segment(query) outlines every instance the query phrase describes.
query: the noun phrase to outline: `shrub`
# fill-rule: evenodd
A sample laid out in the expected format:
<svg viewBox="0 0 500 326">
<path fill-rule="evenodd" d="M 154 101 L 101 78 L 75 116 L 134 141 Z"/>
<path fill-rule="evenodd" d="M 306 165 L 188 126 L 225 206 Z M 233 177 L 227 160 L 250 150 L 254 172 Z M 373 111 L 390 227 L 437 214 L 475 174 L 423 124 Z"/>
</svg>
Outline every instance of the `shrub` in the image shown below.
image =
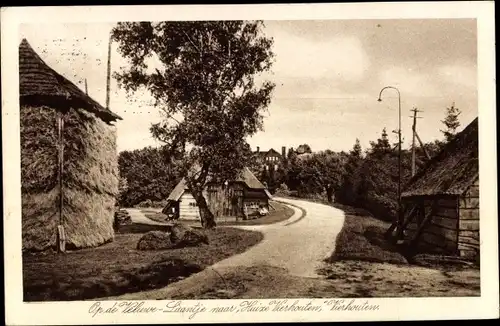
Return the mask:
<svg viewBox="0 0 500 326">
<path fill-rule="evenodd" d="M 137 247 L 138 250 L 160 250 L 169 249 L 173 247 L 171 240 L 170 234 L 166 232 L 160 231 L 150 231 L 143 235 L 138 242 Z"/>
</svg>

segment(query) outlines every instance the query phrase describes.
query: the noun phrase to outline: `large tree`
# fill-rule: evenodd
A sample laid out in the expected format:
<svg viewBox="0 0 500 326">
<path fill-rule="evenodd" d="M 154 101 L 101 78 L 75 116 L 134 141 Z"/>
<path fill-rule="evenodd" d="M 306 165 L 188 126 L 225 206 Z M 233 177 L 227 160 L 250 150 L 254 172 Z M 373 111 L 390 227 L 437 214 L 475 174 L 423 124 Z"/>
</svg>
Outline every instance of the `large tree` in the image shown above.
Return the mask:
<svg viewBox="0 0 500 326">
<path fill-rule="evenodd" d="M 243 168 L 251 152 L 246 141 L 247 137 L 262 129 L 262 111 L 269 105 L 274 84 L 267 81 L 257 83 L 255 79 L 257 75 L 270 69 L 273 57 L 272 48 L 273 40 L 263 35 L 263 23 L 259 21 L 196 21 L 192 22 L 135 22 L 119 23 L 112 31 L 113 40 L 118 42 L 120 52 L 130 65 L 114 76 L 129 93 L 145 88 L 153 97 L 156 105 L 164 114 L 164 119 L 151 127 L 152 135 L 172 148 L 187 148 L 184 158 L 185 172 L 187 183 L 199 207 L 202 225 L 207 228 L 215 227 L 216 223 L 202 192 L 208 181 L 221 182 L 232 179 Z M 149 59 L 154 56 L 160 64 L 148 65 Z"/>
</svg>

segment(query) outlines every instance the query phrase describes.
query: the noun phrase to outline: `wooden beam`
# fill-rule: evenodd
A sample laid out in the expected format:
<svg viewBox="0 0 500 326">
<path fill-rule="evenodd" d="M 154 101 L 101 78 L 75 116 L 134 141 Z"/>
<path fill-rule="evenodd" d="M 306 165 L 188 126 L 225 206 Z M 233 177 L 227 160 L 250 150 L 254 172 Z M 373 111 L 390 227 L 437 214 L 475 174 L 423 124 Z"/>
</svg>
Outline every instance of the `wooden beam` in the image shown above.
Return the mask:
<svg viewBox="0 0 500 326">
<path fill-rule="evenodd" d="M 423 230 L 427 224 L 431 219 L 436 209 L 436 205 L 434 203 L 431 209 L 420 224 L 414 236 L 410 241 L 409 246 L 412 247 L 415 245 Z"/>
<path fill-rule="evenodd" d="M 424 145 L 417 132 L 415 131 L 414 133 L 418 140 L 428 160 L 431 160 L 431 158 L 426 149 Z"/>
<path fill-rule="evenodd" d="M 416 212 L 418 211 L 417 206 L 413 206 L 407 216 L 406 221 L 405 219 L 397 235 L 397 239 L 399 239 L 408 225 L 411 221 L 415 215 Z"/>
<path fill-rule="evenodd" d="M 110 35 L 110 37 L 108 47 L 107 67 L 107 71 L 106 90 L 106 108 L 109 109 L 110 95 L 110 89 L 111 69 L 111 47 L 112 39 Z"/>
<path fill-rule="evenodd" d="M 59 252 L 65 252 L 65 243 L 66 239 L 64 231 L 63 209 L 64 203 L 64 190 L 63 183 L 64 161 L 64 134 L 63 136 L 64 122 L 63 113 L 59 110 L 57 111 L 58 143 L 58 176 L 59 198 L 59 217 L 57 233 L 58 242 L 57 246 Z"/>
</svg>

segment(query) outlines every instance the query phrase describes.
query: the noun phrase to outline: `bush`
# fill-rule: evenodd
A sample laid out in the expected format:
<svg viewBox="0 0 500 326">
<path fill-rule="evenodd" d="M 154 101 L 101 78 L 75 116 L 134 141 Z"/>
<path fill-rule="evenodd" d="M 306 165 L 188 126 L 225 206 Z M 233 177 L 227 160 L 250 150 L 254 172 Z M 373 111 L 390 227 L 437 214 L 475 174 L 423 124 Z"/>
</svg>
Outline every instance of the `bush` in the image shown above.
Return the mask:
<svg viewBox="0 0 500 326">
<path fill-rule="evenodd" d="M 150 231 L 143 235 L 138 242 L 137 247 L 138 250 L 160 250 L 169 249 L 173 247 L 172 241 L 169 233 L 161 231 Z"/>
<path fill-rule="evenodd" d="M 153 201 L 149 199 L 142 201 L 136 205 L 136 207 L 141 208 L 163 208 L 166 206 L 167 202 L 166 200 L 158 201 Z"/>
<path fill-rule="evenodd" d="M 184 225 L 179 223 L 177 223 L 172 226 L 170 240 L 174 243 L 177 248 L 185 247 L 189 247 L 201 245 L 202 243 L 209 244 L 207 235 L 190 227 Z"/>
<path fill-rule="evenodd" d="M 287 185 L 283 183 L 276 189 L 275 194 L 279 196 L 290 196 L 290 191 Z"/>
</svg>

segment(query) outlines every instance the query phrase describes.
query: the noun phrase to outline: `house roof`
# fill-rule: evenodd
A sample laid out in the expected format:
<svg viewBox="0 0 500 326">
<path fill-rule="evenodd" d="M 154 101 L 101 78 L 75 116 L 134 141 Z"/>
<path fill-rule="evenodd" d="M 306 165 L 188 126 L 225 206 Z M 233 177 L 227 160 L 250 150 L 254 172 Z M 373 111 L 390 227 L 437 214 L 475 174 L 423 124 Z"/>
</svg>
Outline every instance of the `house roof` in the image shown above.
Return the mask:
<svg viewBox="0 0 500 326">
<path fill-rule="evenodd" d="M 256 190 L 264 190 L 270 199 L 271 196 L 264 185 L 260 182 L 250 170 L 246 166 L 241 172 L 239 176 L 234 180 L 238 182 L 243 182 L 249 189 Z M 188 187 L 187 183 L 184 177 L 174 188 L 167 199 L 167 200 L 178 201 Z"/>
<path fill-rule="evenodd" d="M 27 102 L 41 102 L 45 101 L 57 104 L 71 102 L 75 105 L 93 113 L 106 122 L 118 120 L 122 118 L 101 105 L 87 95 L 74 84 L 51 68 L 45 63 L 24 38 L 19 46 L 19 66 L 20 100 Z"/>
<path fill-rule="evenodd" d="M 245 183 L 248 188 L 253 189 L 265 189 L 265 187 L 256 177 L 249 169 L 248 167 L 244 167 L 242 171 L 238 177 L 237 176 L 236 181 L 242 182 Z"/>
<path fill-rule="evenodd" d="M 461 195 L 476 181 L 479 176 L 478 161 L 478 118 L 476 118 L 450 142 L 418 173 L 411 179 L 405 188 L 402 193 L 402 197 L 439 195 Z"/>
<path fill-rule="evenodd" d="M 282 157 L 282 156 L 279 152 L 272 148 L 267 151 L 254 151 L 253 153 L 258 156 L 263 157 L 273 156 Z"/>
<path fill-rule="evenodd" d="M 169 195 L 167 199 L 168 200 L 174 201 L 178 201 L 180 199 L 184 192 L 187 188 L 187 183 L 184 177 L 182 179 L 174 188 Z"/>
</svg>

